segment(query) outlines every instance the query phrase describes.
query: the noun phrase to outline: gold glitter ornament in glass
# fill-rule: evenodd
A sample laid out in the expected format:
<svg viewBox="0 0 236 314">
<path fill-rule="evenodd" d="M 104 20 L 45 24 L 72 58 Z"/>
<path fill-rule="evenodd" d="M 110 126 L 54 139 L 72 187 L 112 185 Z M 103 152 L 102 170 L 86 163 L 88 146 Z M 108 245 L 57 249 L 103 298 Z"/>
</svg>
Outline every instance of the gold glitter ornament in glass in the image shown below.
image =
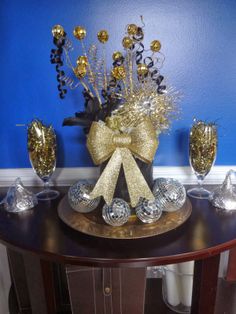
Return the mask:
<svg viewBox="0 0 236 314">
<path fill-rule="evenodd" d="M 76 26 L 78 27 L 75 27 L 73 31 L 73 35 L 79 40 L 83 40 L 84 39 L 86 35 L 86 31 L 84 27 L 80 26 Z"/>
<path fill-rule="evenodd" d="M 141 63 L 142 64 L 138 64 L 137 69 L 137 73 L 138 75 L 143 77 L 147 75 L 148 73 L 148 68 L 145 64 Z"/>
<path fill-rule="evenodd" d="M 44 125 L 41 121 L 34 119 L 28 127 L 27 138 L 28 151 L 30 159 L 31 164 L 34 170 L 39 177 L 44 183 L 44 190 L 37 194 L 37 198 L 40 200 L 48 200 L 57 198 L 59 196 L 59 192 L 55 190 L 50 189 L 49 181 L 56 167 L 56 135 L 52 126 L 48 126 Z"/>
<path fill-rule="evenodd" d="M 123 47 L 126 49 L 131 49 L 133 45 L 133 40 L 129 37 L 127 36 L 123 38 L 122 43 Z"/>
<path fill-rule="evenodd" d="M 125 79 L 126 75 L 126 71 L 124 66 L 117 66 L 115 67 L 114 67 L 112 71 L 112 75 L 115 79 L 120 80 L 121 80 Z"/>
<path fill-rule="evenodd" d="M 195 121 L 190 131 L 189 146 L 189 156 L 190 164 L 198 180 L 198 187 L 188 190 L 188 195 L 195 198 L 208 199 L 211 193 L 211 192 L 202 187 L 203 181 L 206 176 L 210 171 L 214 163 L 216 158 L 217 148 L 217 141 L 218 143 L 217 134 L 217 129 L 215 123 L 208 123 L 201 121 Z"/>
<path fill-rule="evenodd" d="M 129 24 L 127 28 L 127 31 L 129 35 L 136 35 L 138 31 L 138 29 L 137 25 L 133 24 Z"/>
<path fill-rule="evenodd" d="M 78 64 L 76 65 L 81 65 L 86 67 L 88 64 L 88 60 L 87 56 L 79 56 L 77 59 L 76 63 Z"/>
<path fill-rule="evenodd" d="M 108 41 L 109 37 L 109 35 L 107 31 L 106 30 L 102 30 L 98 32 L 97 37 L 100 42 L 104 44 L 105 43 Z"/>
<path fill-rule="evenodd" d="M 86 66 L 82 64 L 78 64 L 74 70 L 74 73 L 77 78 L 80 79 L 84 78 L 87 72 L 86 67 Z"/>
<path fill-rule="evenodd" d="M 160 41 L 156 40 L 153 40 L 150 45 L 150 49 L 154 52 L 159 52 L 161 48 L 161 44 Z"/>
<path fill-rule="evenodd" d="M 121 52 L 119 51 L 115 51 L 112 56 L 112 58 L 115 62 L 116 61 L 120 60 L 123 56 Z"/>
<path fill-rule="evenodd" d="M 55 25 L 52 29 L 52 33 L 53 37 L 59 40 L 61 38 L 65 35 L 65 33 L 64 28 L 60 25 Z"/>
</svg>

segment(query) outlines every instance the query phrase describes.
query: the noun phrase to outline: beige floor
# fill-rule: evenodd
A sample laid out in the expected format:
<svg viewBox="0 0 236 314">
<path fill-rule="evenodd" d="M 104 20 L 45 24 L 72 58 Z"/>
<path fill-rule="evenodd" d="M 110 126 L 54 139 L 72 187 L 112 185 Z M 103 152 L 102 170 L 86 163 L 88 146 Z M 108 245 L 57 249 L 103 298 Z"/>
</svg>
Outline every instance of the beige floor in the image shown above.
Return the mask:
<svg viewBox="0 0 236 314">
<path fill-rule="evenodd" d="M 6 250 L 4 246 L 0 244 L 0 314 L 7 314 L 9 313 L 8 306 L 8 295 L 10 287 L 11 282 L 10 277 L 8 263 L 6 252 Z"/>
</svg>

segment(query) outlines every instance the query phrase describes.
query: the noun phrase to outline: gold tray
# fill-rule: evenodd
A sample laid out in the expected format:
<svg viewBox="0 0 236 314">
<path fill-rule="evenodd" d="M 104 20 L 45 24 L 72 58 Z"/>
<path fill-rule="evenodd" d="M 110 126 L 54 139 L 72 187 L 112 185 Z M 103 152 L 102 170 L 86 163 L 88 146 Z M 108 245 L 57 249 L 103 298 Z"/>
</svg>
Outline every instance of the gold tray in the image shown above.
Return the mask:
<svg viewBox="0 0 236 314">
<path fill-rule="evenodd" d="M 85 214 L 74 211 L 70 206 L 66 195 L 60 202 L 58 208 L 58 215 L 63 222 L 72 228 L 85 234 L 97 237 L 119 239 L 136 239 L 154 236 L 165 233 L 178 227 L 184 223 L 191 215 L 192 207 L 188 198 L 182 208 L 174 212 L 163 212 L 162 216 L 157 222 L 149 224 L 142 223 L 135 215 L 132 215 L 127 223 L 120 227 L 113 227 L 106 224 L 103 220 L 101 206 L 89 213 Z"/>
</svg>

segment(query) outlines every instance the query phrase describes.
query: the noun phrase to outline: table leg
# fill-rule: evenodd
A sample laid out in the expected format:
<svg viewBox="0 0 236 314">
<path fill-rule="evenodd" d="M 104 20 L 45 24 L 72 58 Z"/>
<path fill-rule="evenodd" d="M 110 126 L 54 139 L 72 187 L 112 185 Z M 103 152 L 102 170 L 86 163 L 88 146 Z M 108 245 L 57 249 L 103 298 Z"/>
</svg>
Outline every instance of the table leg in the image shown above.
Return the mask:
<svg viewBox="0 0 236 314">
<path fill-rule="evenodd" d="M 30 299 L 32 314 L 56 314 L 56 308 L 54 300 L 55 300 L 53 293 L 54 290 L 53 287 L 52 267 L 50 262 L 40 260 L 38 257 L 30 254 L 24 254 L 24 261 L 26 272 L 26 276 Z"/>
<path fill-rule="evenodd" d="M 216 294 L 217 290 L 218 271 L 219 269 L 220 253 L 219 255 L 213 256 L 206 259 L 202 260 L 195 261 L 194 276 L 193 290 L 192 303 L 191 314 L 201 314 L 205 313 L 210 314 L 214 314 Z"/>
<path fill-rule="evenodd" d="M 15 292 L 16 294 L 17 304 L 20 313 L 27 313 L 31 312 L 31 307 L 29 293 L 26 278 L 26 273 L 23 256 L 22 254 L 11 249 L 7 249 L 9 263 L 12 280 L 14 287 Z"/>
<path fill-rule="evenodd" d="M 53 273 L 53 266 L 51 262 L 43 260 L 40 261 L 44 288 L 45 294 L 45 299 L 47 308 L 47 312 L 48 314 L 52 314 L 57 313 L 56 301 L 55 296 L 55 291 Z"/>
</svg>

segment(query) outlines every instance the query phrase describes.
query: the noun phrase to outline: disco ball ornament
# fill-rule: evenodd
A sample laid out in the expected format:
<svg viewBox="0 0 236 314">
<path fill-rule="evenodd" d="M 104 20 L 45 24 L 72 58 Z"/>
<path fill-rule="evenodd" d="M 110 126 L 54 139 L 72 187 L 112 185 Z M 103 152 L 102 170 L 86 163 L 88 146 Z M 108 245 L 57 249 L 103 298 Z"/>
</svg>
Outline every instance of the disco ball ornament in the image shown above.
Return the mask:
<svg viewBox="0 0 236 314">
<path fill-rule="evenodd" d="M 162 209 L 164 211 L 168 212 L 172 212 L 177 210 L 181 208 L 184 204 L 186 200 L 186 191 L 183 185 L 178 181 L 174 179 L 170 178 L 159 178 L 155 180 L 153 190 L 153 194 L 156 200 L 156 201 Z"/>
<path fill-rule="evenodd" d="M 68 192 L 68 198 L 70 206 L 76 211 L 82 213 L 86 213 L 90 212 L 95 209 L 98 205 L 100 201 L 100 197 L 95 199 L 91 199 L 90 195 L 89 195 L 93 188 L 93 185 L 88 183 L 88 182 L 80 180 L 71 186 Z"/>
<path fill-rule="evenodd" d="M 120 226 L 126 223 L 131 215 L 131 211 L 129 206 L 128 203 L 123 200 L 119 198 L 114 198 L 111 204 L 109 205 L 105 204 L 103 207 L 102 211 L 102 215 L 105 222 L 110 225 L 116 227 L 116 226 Z"/>
<path fill-rule="evenodd" d="M 160 218 L 162 214 L 162 210 L 157 201 L 156 200 L 152 201 L 145 199 L 141 198 L 138 204 L 135 209 L 137 217 L 144 223 L 152 223 L 156 222 Z"/>
</svg>

